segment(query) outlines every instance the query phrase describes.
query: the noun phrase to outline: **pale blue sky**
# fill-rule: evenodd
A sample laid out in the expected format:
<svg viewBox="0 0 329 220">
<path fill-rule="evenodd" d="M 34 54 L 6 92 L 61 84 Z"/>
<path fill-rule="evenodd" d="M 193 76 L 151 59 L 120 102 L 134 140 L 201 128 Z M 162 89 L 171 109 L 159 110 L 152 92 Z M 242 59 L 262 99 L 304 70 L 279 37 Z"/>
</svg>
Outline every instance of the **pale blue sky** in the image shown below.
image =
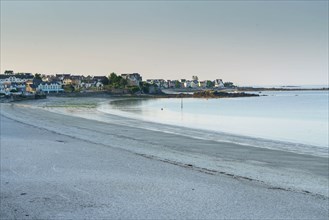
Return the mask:
<svg viewBox="0 0 329 220">
<path fill-rule="evenodd" d="M 149 78 L 179 79 L 184 78 L 190 79 L 194 75 L 198 75 L 200 79 L 210 79 L 221 78 L 225 81 L 233 81 L 240 85 L 263 84 L 328 84 L 328 1 L 176 1 L 162 2 L 150 1 L 59 1 L 1 1 L 1 73 L 6 69 L 12 69 L 18 72 L 59 73 L 63 72 L 75 74 L 106 75 L 113 71 L 118 73 L 135 72 L 141 73 L 144 79 Z"/>
</svg>

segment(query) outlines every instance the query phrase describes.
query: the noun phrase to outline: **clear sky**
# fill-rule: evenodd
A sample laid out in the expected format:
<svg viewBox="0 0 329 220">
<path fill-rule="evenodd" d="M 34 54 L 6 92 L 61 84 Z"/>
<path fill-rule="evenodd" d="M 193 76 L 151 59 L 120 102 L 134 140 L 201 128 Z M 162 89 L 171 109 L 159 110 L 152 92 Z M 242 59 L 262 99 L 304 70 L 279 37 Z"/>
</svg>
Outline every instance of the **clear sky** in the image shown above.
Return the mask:
<svg viewBox="0 0 329 220">
<path fill-rule="evenodd" d="M 181 79 L 182 78 L 191 79 L 192 75 L 198 75 L 200 79 L 212 79 L 221 78 L 225 81 L 232 81 L 239 85 L 320 84 L 328 84 L 328 1 L 168 1 L 58 1 L 1 1 L 1 72 L 9 68 L 17 72 L 48 73 L 65 73 L 89 75 L 106 75 L 112 72 L 120 73 L 139 72 L 145 78 Z"/>
</svg>

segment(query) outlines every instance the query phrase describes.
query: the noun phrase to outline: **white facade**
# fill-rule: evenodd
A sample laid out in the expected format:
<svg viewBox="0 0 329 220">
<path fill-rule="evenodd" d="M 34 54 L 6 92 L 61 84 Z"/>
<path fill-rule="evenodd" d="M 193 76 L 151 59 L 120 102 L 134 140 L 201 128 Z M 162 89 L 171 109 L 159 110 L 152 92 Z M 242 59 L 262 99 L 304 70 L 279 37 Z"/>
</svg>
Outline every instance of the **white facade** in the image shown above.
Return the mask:
<svg viewBox="0 0 329 220">
<path fill-rule="evenodd" d="M 42 91 L 47 93 L 54 92 L 62 92 L 64 91 L 59 83 L 42 83 L 40 84 L 39 84 L 37 88 L 38 88 L 39 91 Z"/>
<path fill-rule="evenodd" d="M 10 83 L 8 82 L 13 83 L 24 83 L 28 80 L 30 79 L 25 78 L 21 78 L 14 76 L 8 76 L 8 77 L 1 79 L 0 80 L 0 84 L 5 83 Z"/>
<path fill-rule="evenodd" d="M 224 84 L 222 80 L 223 79 L 217 79 L 216 78 L 214 87 L 219 88 L 224 88 Z"/>
<path fill-rule="evenodd" d="M 19 75 L 12 75 L 6 74 L 2 75 L 1 73 L 0 78 L 0 92 L 3 93 L 9 94 L 12 89 L 15 89 L 20 91 L 21 92 L 25 92 L 25 87 L 26 89 L 25 83 L 33 77 L 31 74 Z"/>
<path fill-rule="evenodd" d="M 79 87 L 88 89 L 89 88 L 95 85 L 93 84 L 95 83 L 85 82 L 81 82 L 79 86 Z"/>
<path fill-rule="evenodd" d="M 127 80 L 128 81 L 128 85 L 133 86 L 139 86 L 140 82 L 142 82 L 142 76 L 141 78 L 140 74 L 136 73 L 131 73 L 133 74 L 121 74 L 121 77 Z"/>
<path fill-rule="evenodd" d="M 168 88 L 168 82 L 166 80 L 162 79 L 147 79 L 146 81 L 147 83 L 155 85 L 159 87 L 160 88 Z"/>
<path fill-rule="evenodd" d="M 207 84 L 207 81 L 199 81 L 198 86 L 202 88 L 205 88 Z"/>
<path fill-rule="evenodd" d="M 20 91 L 18 92 L 24 93 L 25 91 L 26 86 L 23 84 L 13 84 L 3 83 L 1 84 L 0 85 L 0 91 L 1 93 L 10 94 L 10 91 L 14 89 L 15 90 Z"/>
<path fill-rule="evenodd" d="M 196 80 L 192 80 L 194 81 L 191 81 L 190 86 L 192 88 L 198 88 L 199 84 L 200 83 Z"/>
<path fill-rule="evenodd" d="M 185 88 L 189 88 L 193 86 L 191 86 L 191 82 L 192 81 L 188 80 L 184 82 L 184 86 Z"/>
<path fill-rule="evenodd" d="M 102 82 L 97 82 L 95 85 L 96 88 L 100 90 L 103 89 L 104 86 Z"/>
</svg>

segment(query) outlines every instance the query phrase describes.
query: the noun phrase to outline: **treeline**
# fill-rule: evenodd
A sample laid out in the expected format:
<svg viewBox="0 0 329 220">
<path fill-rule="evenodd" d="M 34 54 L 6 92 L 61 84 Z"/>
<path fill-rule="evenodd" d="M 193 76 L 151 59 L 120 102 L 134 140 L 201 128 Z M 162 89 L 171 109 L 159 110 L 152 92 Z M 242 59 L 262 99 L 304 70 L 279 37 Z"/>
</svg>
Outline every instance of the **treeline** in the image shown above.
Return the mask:
<svg viewBox="0 0 329 220">
<path fill-rule="evenodd" d="M 114 88 L 119 89 L 119 88 L 123 89 L 128 85 L 128 81 L 121 76 L 116 74 L 113 71 L 108 77 L 104 78 L 103 82 L 102 83 L 106 86 L 112 88 Z"/>
<path fill-rule="evenodd" d="M 103 83 L 104 87 L 105 90 L 120 89 L 125 89 L 129 91 L 130 93 L 134 94 L 138 92 L 146 94 L 151 93 L 156 93 L 158 89 L 157 89 L 155 85 L 152 85 L 148 83 L 144 82 L 140 82 L 140 84 L 138 85 L 129 85 L 127 80 L 113 72 L 107 77 L 100 81 Z"/>
<path fill-rule="evenodd" d="M 127 80 L 121 76 L 116 74 L 116 73 L 113 72 L 107 77 L 100 81 L 103 83 L 104 87 L 105 90 L 120 89 L 125 89 L 129 91 L 129 92 L 133 94 L 139 91 L 141 91 L 140 85 L 136 86 L 132 86 L 128 85 L 128 80 Z"/>
</svg>

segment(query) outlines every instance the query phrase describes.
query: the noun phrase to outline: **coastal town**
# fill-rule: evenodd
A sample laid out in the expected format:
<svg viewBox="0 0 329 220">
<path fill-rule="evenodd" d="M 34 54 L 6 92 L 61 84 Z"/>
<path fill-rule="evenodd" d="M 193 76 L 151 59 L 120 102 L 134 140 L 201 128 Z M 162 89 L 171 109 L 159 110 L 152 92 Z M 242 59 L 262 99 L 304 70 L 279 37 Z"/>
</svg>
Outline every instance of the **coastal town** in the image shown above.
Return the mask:
<svg viewBox="0 0 329 220">
<path fill-rule="evenodd" d="M 4 96 L 14 94 L 32 94 L 41 93 L 45 94 L 58 93 L 82 93 L 100 91 L 108 91 L 115 94 L 156 94 L 166 89 L 188 89 L 192 90 L 213 89 L 235 88 L 234 84 L 231 82 L 225 82 L 221 79 L 209 80 L 199 80 L 198 76 L 194 76 L 190 79 L 171 80 L 157 79 L 151 79 L 143 80 L 141 74 L 137 73 L 130 73 L 120 74 L 112 73 L 107 76 L 88 76 L 68 74 L 53 74 L 55 75 L 24 73 L 16 73 L 12 70 L 5 70 L 4 74 L 0 74 L 0 95 Z"/>
<path fill-rule="evenodd" d="M 106 76 L 102 75 L 95 76 L 91 75 L 86 76 L 82 75 L 76 75 L 67 73 L 51 74 L 28 73 L 22 72 L 16 73 L 12 70 L 5 70 L 3 74 L 0 74 L 0 94 L 1 102 L 8 101 L 17 101 L 29 99 L 34 99 L 45 98 L 49 95 L 62 96 L 92 96 L 105 94 L 110 95 L 123 96 L 132 96 L 171 97 L 218 98 L 247 97 L 258 96 L 264 91 L 278 91 L 323 90 L 328 90 L 328 87 L 318 88 L 300 88 L 296 86 L 270 87 L 266 88 L 262 87 L 239 87 L 230 82 L 225 82 L 221 79 L 207 80 L 199 80 L 198 76 L 194 75 L 189 79 L 163 80 L 165 79 L 149 79 L 143 80 L 142 75 L 138 73 L 131 73 L 117 74 L 113 72 Z"/>
</svg>

